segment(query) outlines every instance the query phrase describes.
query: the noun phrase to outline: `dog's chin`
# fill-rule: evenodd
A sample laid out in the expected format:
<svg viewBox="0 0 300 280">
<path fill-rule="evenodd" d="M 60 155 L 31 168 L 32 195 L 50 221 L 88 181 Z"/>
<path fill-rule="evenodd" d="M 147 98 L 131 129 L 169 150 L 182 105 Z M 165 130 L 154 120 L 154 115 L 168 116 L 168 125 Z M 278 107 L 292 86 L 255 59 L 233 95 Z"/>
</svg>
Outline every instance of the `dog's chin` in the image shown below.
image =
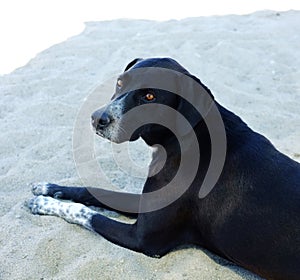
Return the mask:
<svg viewBox="0 0 300 280">
<path fill-rule="evenodd" d="M 128 137 L 123 136 L 125 135 L 121 135 L 111 134 L 104 131 L 100 131 L 98 130 L 97 129 L 96 134 L 102 138 L 106 139 L 114 143 L 119 144 L 127 141 L 131 141 L 132 140 Z"/>
</svg>

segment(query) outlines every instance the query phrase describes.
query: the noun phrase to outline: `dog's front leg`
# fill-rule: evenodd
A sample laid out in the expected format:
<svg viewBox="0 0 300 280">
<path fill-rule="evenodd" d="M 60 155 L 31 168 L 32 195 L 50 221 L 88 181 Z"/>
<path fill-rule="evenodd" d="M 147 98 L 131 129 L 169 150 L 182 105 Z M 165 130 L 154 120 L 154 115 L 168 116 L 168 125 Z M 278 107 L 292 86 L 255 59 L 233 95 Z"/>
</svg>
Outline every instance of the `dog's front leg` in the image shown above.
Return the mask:
<svg viewBox="0 0 300 280">
<path fill-rule="evenodd" d="M 98 188 L 86 187 L 62 186 L 55 184 L 49 183 L 43 182 L 45 183 L 32 183 L 31 185 L 32 193 L 36 196 L 47 196 L 67 200 L 71 200 L 88 206 L 92 206 L 99 207 L 109 210 L 115 211 L 122 214 L 133 218 L 137 218 L 137 212 L 139 205 L 139 194 L 124 193 L 107 190 Z M 126 204 L 127 200 L 131 208 L 135 208 L 137 211 L 126 211 L 126 207 L 123 207 L 122 210 L 108 206 L 112 203 L 105 204 L 104 202 L 116 201 L 116 200 L 120 203 Z"/>
<path fill-rule="evenodd" d="M 137 236 L 136 224 L 126 224 L 108 218 L 79 203 L 65 202 L 50 197 L 38 196 L 28 201 L 28 206 L 33 214 L 51 215 L 60 217 L 71 223 L 78 224 L 88 229 L 96 232 L 102 235 L 103 237 L 112 242 L 119 245 L 138 252 L 142 251 Z"/>
</svg>

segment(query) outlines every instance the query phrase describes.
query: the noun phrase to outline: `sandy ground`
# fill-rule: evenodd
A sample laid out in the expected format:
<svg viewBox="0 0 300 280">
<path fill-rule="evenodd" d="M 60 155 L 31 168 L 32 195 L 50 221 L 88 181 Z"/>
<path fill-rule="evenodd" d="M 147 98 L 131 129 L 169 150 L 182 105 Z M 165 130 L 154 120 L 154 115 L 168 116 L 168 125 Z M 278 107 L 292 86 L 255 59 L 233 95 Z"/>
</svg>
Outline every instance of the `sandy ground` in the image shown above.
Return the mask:
<svg viewBox="0 0 300 280">
<path fill-rule="evenodd" d="M 0 202 L 0 279 L 249 279 L 260 279 L 250 273 L 197 248 L 186 248 L 169 254 L 161 259 L 153 259 L 117 246 L 97 235 L 75 225 L 69 224 L 59 218 L 31 215 L 24 205 L 24 201 L 32 196 L 27 183 L 42 181 L 80 185 L 81 181 L 76 171 L 72 153 L 72 137 L 74 122 L 85 97 L 100 84 L 122 71 L 125 65 L 135 57 L 169 56 L 174 58 L 196 75 L 211 89 L 219 102 L 239 115 L 254 129 L 266 135 L 278 149 L 299 161 L 300 156 L 300 12 L 293 11 L 282 13 L 267 11 L 244 16 L 206 17 L 164 22 L 125 20 L 87 23 L 83 33 L 44 51 L 38 55 L 25 66 L 8 75 L 0 76 Z M 134 188 L 140 188 L 143 180 L 131 178 L 106 164 L 106 176 L 116 179 L 116 184 L 128 184 Z M 108 143 L 98 139 L 99 150 L 104 156 Z M 132 153 L 144 154 L 140 143 Z M 103 94 L 103 100 L 108 100 L 113 92 Z M 146 152 L 145 159 L 150 155 Z"/>
</svg>

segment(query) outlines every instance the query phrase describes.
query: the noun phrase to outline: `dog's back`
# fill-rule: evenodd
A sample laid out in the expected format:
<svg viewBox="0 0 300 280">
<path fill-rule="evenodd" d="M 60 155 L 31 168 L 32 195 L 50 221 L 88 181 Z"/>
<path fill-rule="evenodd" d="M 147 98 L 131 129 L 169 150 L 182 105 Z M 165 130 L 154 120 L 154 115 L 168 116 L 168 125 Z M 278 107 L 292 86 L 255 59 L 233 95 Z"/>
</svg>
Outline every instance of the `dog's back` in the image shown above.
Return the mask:
<svg viewBox="0 0 300 280">
<path fill-rule="evenodd" d="M 300 164 L 281 153 L 263 136 L 253 131 L 239 118 L 225 109 L 221 108 L 222 115 L 227 132 L 228 149 L 226 161 L 222 175 L 217 185 L 209 195 L 206 201 L 199 202 L 199 208 L 202 209 L 201 219 L 207 220 L 206 226 L 212 234 L 205 236 L 211 236 L 207 243 L 212 245 L 211 249 L 231 260 L 261 275 L 268 276 L 268 279 L 299 279 L 300 273 Z"/>
</svg>

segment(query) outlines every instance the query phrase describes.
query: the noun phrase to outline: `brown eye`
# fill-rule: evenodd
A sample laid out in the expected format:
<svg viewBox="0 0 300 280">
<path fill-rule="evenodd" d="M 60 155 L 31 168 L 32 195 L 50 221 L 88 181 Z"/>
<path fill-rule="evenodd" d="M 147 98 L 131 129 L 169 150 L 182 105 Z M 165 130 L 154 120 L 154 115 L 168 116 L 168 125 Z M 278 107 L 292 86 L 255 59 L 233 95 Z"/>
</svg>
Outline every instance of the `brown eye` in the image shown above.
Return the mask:
<svg viewBox="0 0 300 280">
<path fill-rule="evenodd" d="M 117 81 L 117 85 L 120 89 L 123 85 L 123 81 L 120 79 L 118 79 Z"/>
<path fill-rule="evenodd" d="M 148 93 L 145 95 L 145 99 L 148 101 L 152 101 L 156 98 L 155 97 L 153 93 Z"/>
</svg>

